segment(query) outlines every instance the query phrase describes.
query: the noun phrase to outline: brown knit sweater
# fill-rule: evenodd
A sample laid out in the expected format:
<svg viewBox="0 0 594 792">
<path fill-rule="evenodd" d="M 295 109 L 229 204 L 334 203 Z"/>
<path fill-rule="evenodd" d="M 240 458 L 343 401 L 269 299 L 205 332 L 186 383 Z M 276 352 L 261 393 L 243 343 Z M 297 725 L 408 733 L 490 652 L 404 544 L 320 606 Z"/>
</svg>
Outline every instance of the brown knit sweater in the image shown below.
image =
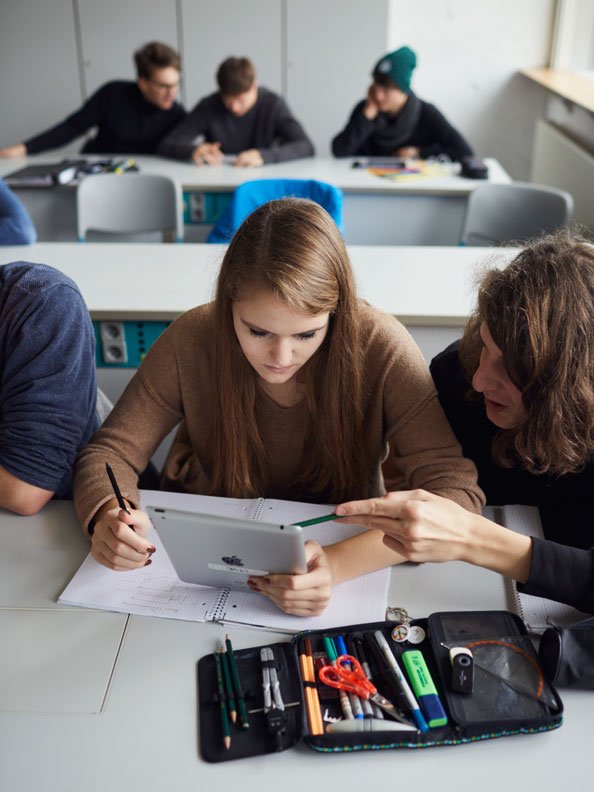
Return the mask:
<svg viewBox="0 0 594 792">
<path fill-rule="evenodd" d="M 177 319 L 155 342 L 102 428 L 96 432 L 77 460 L 74 485 L 75 508 L 85 529 L 99 507 L 114 496 L 105 472 L 105 461 L 112 465 L 123 494 L 131 503 L 138 505 L 137 479 L 165 435 L 180 422 L 184 421 L 164 467 L 162 481 L 165 488 L 208 494 L 211 457 L 208 440 L 215 394 L 209 365 L 214 341 L 213 305 L 209 304 L 192 309 Z M 479 511 L 484 500 L 477 483 L 475 465 L 462 457 L 460 448 L 441 410 L 429 372 L 420 352 L 404 327 L 395 319 L 361 302 L 366 390 L 363 407 L 367 439 L 366 452 L 370 472 L 368 497 L 384 494 L 381 466 L 389 441 L 407 489 L 422 488 L 451 499 L 470 510 Z M 302 457 L 306 451 L 307 411 L 305 400 L 293 407 L 281 407 L 259 390 L 257 408 L 260 433 L 267 452 L 269 490 L 261 496 L 303 501 L 320 500 L 304 488 L 294 488 L 295 471 L 302 469 Z"/>
</svg>

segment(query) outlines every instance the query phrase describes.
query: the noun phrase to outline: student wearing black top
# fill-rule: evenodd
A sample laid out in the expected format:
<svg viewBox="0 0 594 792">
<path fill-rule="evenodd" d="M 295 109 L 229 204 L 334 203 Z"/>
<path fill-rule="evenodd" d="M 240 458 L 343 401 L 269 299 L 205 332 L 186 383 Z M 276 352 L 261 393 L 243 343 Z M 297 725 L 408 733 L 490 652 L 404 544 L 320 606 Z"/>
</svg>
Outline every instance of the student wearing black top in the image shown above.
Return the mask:
<svg viewBox="0 0 594 792">
<path fill-rule="evenodd" d="M 406 46 L 384 56 L 375 66 L 372 74 L 373 79 L 366 98 L 357 104 L 346 126 L 332 141 L 332 150 L 335 157 L 358 156 L 393 156 L 407 158 L 426 158 L 441 154 L 448 155 L 453 162 L 473 154 L 471 147 L 457 130 L 451 126 L 435 106 L 418 98 L 410 88 L 412 74 L 417 62 L 415 53 Z"/>
<path fill-rule="evenodd" d="M 313 156 L 314 148 L 301 125 L 293 116 L 284 100 L 276 94 L 258 84 L 253 64 L 248 58 L 229 57 L 219 67 L 216 76 L 219 90 L 201 100 L 182 123 L 163 140 L 158 149 L 159 155 L 185 160 L 192 160 L 198 165 L 214 165 L 222 163 L 224 155 L 237 155 L 233 163 L 236 167 L 256 167 L 263 164 Z"/>
<path fill-rule="evenodd" d="M 529 539 L 424 491 L 388 494 L 385 498 L 347 504 L 338 513 L 375 515 L 363 518 L 366 525 L 385 531 L 384 543 L 413 562 L 462 560 L 500 572 L 516 580 L 519 591 L 563 602 L 594 614 L 594 245 L 562 232 L 527 246 L 506 269 L 489 271 L 480 284 L 477 309 L 466 328 L 463 338 L 432 360 L 431 369 L 442 406 L 462 446 L 464 454 L 475 462 L 488 504 L 527 504 L 539 507 L 545 539 Z"/>
<path fill-rule="evenodd" d="M 185 111 L 175 100 L 179 88 L 180 76 L 180 57 L 173 49 L 159 42 L 151 42 L 137 51 L 134 56 L 137 73 L 137 81 L 112 81 L 99 88 L 80 109 L 55 126 L 42 133 L 23 142 L 0 150 L 0 157 L 17 157 L 38 153 L 63 146 L 86 132 L 93 127 L 97 128 L 96 135 L 88 140 L 81 149 L 82 153 L 152 154 L 163 137 L 185 117 Z"/>
</svg>

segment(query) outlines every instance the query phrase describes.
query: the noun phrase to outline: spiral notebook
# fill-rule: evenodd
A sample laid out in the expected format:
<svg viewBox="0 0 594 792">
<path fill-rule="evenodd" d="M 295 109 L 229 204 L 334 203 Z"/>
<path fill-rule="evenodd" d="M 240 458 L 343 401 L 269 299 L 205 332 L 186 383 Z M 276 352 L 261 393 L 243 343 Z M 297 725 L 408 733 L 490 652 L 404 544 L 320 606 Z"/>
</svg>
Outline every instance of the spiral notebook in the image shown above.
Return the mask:
<svg viewBox="0 0 594 792">
<path fill-rule="evenodd" d="M 288 615 L 279 609 L 268 599 L 260 594 L 188 584 L 179 580 L 157 534 L 154 530 L 149 539 L 157 549 L 150 566 L 128 572 L 114 572 L 99 564 L 89 555 L 57 600 L 59 604 L 135 614 L 201 622 L 210 621 L 238 624 L 289 633 L 307 629 L 327 629 L 348 624 L 380 621 L 385 618 L 390 578 L 390 568 L 360 576 L 335 586 L 329 606 L 320 616 L 308 618 Z M 142 506 L 173 508 L 215 515 L 268 522 L 291 523 L 323 516 L 333 511 L 331 506 L 270 499 L 234 499 L 144 490 L 141 494 Z M 349 538 L 365 530 L 362 526 L 347 525 L 331 521 L 303 528 L 305 538 L 327 545 Z"/>
<path fill-rule="evenodd" d="M 513 603 L 513 609 L 523 620 L 529 630 L 534 633 L 541 633 L 550 626 L 563 627 L 589 617 L 589 615 L 581 612 L 568 605 L 544 598 L 523 593 L 518 591 L 514 581 L 509 580 L 509 589 Z M 523 535 L 539 538 L 544 538 L 538 507 L 521 505 L 508 505 L 501 507 L 487 507 L 484 514 L 502 525 Z"/>
</svg>

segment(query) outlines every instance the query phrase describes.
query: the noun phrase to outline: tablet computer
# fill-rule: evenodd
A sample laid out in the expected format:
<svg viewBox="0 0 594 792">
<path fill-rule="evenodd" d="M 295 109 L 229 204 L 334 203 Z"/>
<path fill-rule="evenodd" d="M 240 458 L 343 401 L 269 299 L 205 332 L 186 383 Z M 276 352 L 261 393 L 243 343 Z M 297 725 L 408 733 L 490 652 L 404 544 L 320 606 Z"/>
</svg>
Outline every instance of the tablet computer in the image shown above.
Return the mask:
<svg viewBox="0 0 594 792">
<path fill-rule="evenodd" d="M 217 516 L 166 508 L 147 506 L 147 511 L 180 580 L 189 583 L 240 590 L 250 590 L 247 584 L 248 577 L 272 574 L 301 574 L 307 571 L 302 528 L 298 525 L 274 524 Z"/>
</svg>

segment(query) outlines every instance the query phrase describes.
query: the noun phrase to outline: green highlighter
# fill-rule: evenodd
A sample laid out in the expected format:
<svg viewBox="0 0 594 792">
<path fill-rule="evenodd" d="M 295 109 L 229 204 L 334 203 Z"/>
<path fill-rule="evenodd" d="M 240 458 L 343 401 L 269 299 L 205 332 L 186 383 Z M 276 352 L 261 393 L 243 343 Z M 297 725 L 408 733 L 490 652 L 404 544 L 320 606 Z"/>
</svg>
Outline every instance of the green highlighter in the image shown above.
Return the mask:
<svg viewBox="0 0 594 792">
<path fill-rule="evenodd" d="M 446 725 L 448 720 L 422 653 L 418 650 L 410 650 L 402 653 L 401 658 L 421 709 L 429 727 L 433 728 Z"/>
</svg>

